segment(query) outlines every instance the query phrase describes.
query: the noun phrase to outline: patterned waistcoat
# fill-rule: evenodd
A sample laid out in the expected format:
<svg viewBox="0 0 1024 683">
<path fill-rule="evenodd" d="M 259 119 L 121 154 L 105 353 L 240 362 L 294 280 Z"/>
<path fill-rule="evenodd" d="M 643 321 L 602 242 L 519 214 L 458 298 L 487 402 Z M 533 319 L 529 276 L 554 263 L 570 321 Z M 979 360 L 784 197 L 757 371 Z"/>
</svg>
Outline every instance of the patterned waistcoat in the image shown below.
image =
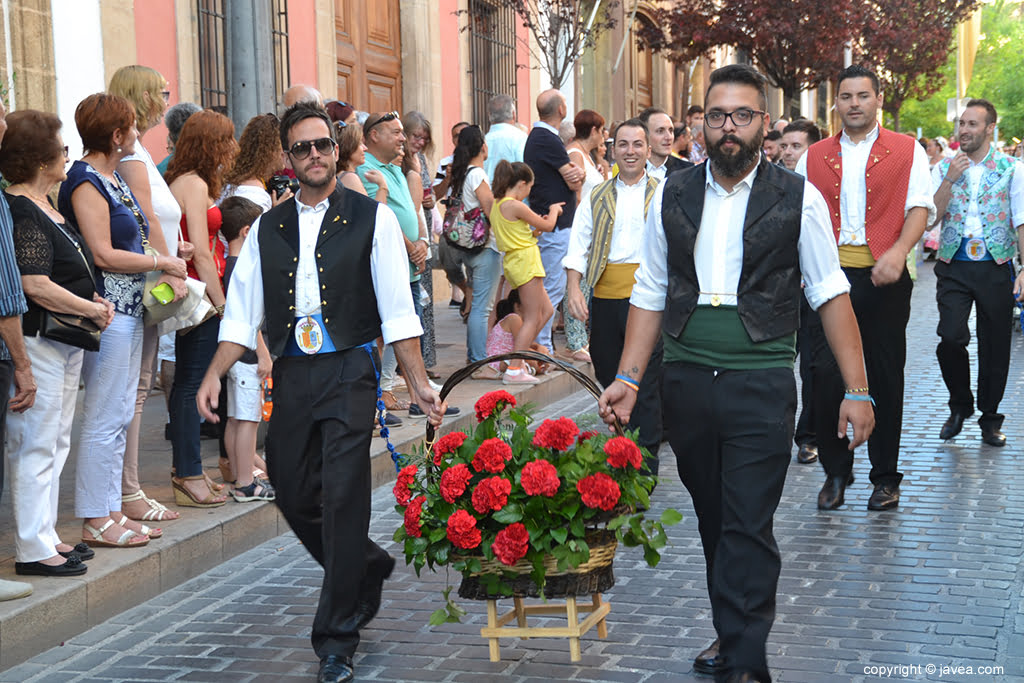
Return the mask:
<svg viewBox="0 0 1024 683">
<path fill-rule="evenodd" d="M 1012 259 L 1017 252 L 1017 234 L 1011 218 L 1010 203 L 1010 191 L 1015 164 L 1013 159 L 993 148 L 981 164 L 984 168 L 977 192 L 977 200 L 985 244 L 996 263 L 1002 264 Z M 943 220 L 938 258 L 948 264 L 959 248 L 964 234 L 966 213 L 970 202 L 970 189 L 965 172 L 952 184 L 951 195 Z M 938 163 L 943 177 L 948 171 L 950 159 L 944 159 Z"/>
<path fill-rule="evenodd" d="M 610 249 L 615 216 L 617 197 L 615 186 L 616 179 L 612 178 L 596 186 L 591 193 L 593 228 L 591 245 L 587 263 L 587 269 L 583 281 L 587 291 L 591 291 L 600 279 L 607 265 Z M 659 181 L 648 174 L 644 197 L 644 218 L 646 216 Z"/>
</svg>

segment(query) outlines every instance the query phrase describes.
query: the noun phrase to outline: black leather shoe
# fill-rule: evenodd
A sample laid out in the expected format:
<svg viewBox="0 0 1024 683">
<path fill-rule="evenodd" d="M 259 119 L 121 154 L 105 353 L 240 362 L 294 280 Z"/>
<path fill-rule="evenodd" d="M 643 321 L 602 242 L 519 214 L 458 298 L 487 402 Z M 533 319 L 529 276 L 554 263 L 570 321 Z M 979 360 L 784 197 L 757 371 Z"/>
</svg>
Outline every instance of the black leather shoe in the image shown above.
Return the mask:
<svg viewBox="0 0 1024 683">
<path fill-rule="evenodd" d="M 958 413 L 953 411 L 945 422 L 941 429 L 939 436 L 941 440 L 948 440 L 953 438 L 959 434 L 962 430 L 964 422 L 967 416 Z"/>
<path fill-rule="evenodd" d="M 329 655 L 321 659 L 318 677 L 318 683 L 343 683 L 354 680 L 354 671 L 351 657 L 336 655 Z"/>
<path fill-rule="evenodd" d="M 79 543 L 74 546 L 72 550 L 67 552 L 58 551 L 58 554 L 69 559 L 74 555 L 78 557 L 82 561 L 87 561 L 92 559 L 95 557 L 95 553 L 86 543 Z"/>
<path fill-rule="evenodd" d="M 845 489 L 848 485 L 853 483 L 853 475 L 848 477 L 838 476 L 833 476 L 827 477 L 826 481 L 818 494 L 817 505 L 820 510 L 833 510 L 842 506 L 845 502 Z"/>
<path fill-rule="evenodd" d="M 801 464 L 808 464 L 816 462 L 818 459 L 818 450 L 816 446 L 812 444 L 802 444 L 799 449 L 797 455 L 797 461 Z"/>
<path fill-rule="evenodd" d="M 995 447 L 1001 447 L 1005 446 L 1007 436 L 997 429 L 982 429 L 982 441 L 986 444 Z"/>
<path fill-rule="evenodd" d="M 360 596 L 357 603 L 355 614 L 357 621 L 357 627 L 360 631 L 375 617 L 380 608 L 383 582 L 390 577 L 395 565 L 395 559 L 389 555 L 386 560 L 375 567 L 371 566 L 367 568 L 367 573 L 362 583 Z"/>
<path fill-rule="evenodd" d="M 86 573 L 88 567 L 77 557 L 71 557 L 66 560 L 64 564 L 54 566 L 45 564 L 41 562 L 29 562 L 25 563 L 19 562 L 15 563 L 16 574 L 21 575 L 31 575 L 53 577 L 69 577 L 82 575 Z"/>
<path fill-rule="evenodd" d="M 716 674 L 724 669 L 724 660 L 719 651 L 720 644 L 720 640 L 716 638 L 714 642 L 694 659 L 693 668 L 696 672 L 712 675 Z"/>
<path fill-rule="evenodd" d="M 759 683 L 760 679 L 757 678 L 755 674 L 745 671 L 741 672 L 735 672 L 729 675 L 725 683 Z"/>
<path fill-rule="evenodd" d="M 868 510 L 878 511 L 896 508 L 899 504 L 900 496 L 900 492 L 899 485 L 876 485 L 873 492 L 870 497 L 867 506 Z"/>
</svg>

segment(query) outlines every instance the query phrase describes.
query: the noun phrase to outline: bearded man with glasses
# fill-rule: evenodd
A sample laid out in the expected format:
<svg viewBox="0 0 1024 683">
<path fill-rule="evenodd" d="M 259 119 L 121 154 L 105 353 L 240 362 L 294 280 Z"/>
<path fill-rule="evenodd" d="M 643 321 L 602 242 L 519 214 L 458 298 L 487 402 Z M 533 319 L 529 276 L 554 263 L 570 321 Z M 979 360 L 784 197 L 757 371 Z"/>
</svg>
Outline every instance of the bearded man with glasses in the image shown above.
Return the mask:
<svg viewBox="0 0 1024 683">
<path fill-rule="evenodd" d="M 278 360 L 274 363 L 274 409 L 266 440 L 267 463 L 280 509 L 296 535 L 324 569 L 324 578 L 312 632 L 312 644 L 321 661 L 318 681 L 330 683 L 353 680 L 352 659 L 359 641 L 359 630 L 367 625 L 380 607 L 382 585 L 396 561 L 368 537 L 371 485 L 369 456 L 380 362 L 374 341 L 379 335 L 392 344 L 407 373 L 410 395 L 437 426 L 446 407 L 429 385 L 420 352 L 421 327 L 411 299 L 399 225 L 393 210 L 345 187 L 336 181 L 337 149 L 326 110 L 314 103 L 300 102 L 287 110 L 281 122 L 282 144 L 300 185 L 299 193 L 269 210 L 253 224 L 234 268 L 216 353 L 197 396 L 200 413 L 214 423 L 221 378 L 246 348 L 255 349 L 257 330 L 265 317 L 267 347 Z"/>
</svg>

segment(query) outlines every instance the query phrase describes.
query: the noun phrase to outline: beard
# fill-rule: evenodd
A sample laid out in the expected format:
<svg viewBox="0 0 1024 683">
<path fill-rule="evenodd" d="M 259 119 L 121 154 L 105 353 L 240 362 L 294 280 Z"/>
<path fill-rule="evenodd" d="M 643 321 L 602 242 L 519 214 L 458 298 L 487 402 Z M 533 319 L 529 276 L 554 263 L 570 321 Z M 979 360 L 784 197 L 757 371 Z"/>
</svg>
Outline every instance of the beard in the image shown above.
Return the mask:
<svg viewBox="0 0 1024 683">
<path fill-rule="evenodd" d="M 757 160 L 761 152 L 763 140 L 763 132 L 759 127 L 753 140 L 745 142 L 737 136 L 730 134 L 725 135 L 713 144 L 709 143 L 707 151 L 711 161 L 717 171 L 726 177 L 737 177 L 750 168 Z M 722 145 L 728 141 L 736 143 L 739 147 L 735 152 L 731 153 L 722 150 Z"/>
<path fill-rule="evenodd" d="M 324 166 L 325 173 L 323 178 L 316 178 L 309 174 L 306 169 L 293 168 L 296 177 L 302 184 L 312 188 L 321 188 L 326 186 L 333 180 L 337 170 L 337 165 L 332 157 L 322 157 L 321 160 Z"/>
<path fill-rule="evenodd" d="M 979 150 L 983 146 L 985 139 L 981 136 L 976 136 L 972 135 L 965 140 L 961 138 L 960 143 L 961 150 L 966 154 L 971 154 Z"/>
</svg>

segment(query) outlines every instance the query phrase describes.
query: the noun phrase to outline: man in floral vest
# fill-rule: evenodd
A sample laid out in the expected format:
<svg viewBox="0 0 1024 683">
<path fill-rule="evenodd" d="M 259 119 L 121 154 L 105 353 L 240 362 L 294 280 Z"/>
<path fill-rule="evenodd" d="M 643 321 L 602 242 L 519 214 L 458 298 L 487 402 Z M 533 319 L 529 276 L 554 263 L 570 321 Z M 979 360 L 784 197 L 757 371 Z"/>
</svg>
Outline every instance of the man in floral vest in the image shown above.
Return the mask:
<svg viewBox="0 0 1024 683">
<path fill-rule="evenodd" d="M 909 321 L 912 284 L 905 259 L 934 218 L 933 194 L 926 153 L 914 138 L 883 129 L 877 119 L 881 103 L 878 77 L 865 67 L 855 65 L 842 70 L 838 79 L 836 106 L 844 130 L 813 145 L 797 164 L 796 172 L 805 176 L 824 195 L 838 247 L 840 263 L 851 286 L 850 298 L 858 320 L 867 373 L 868 384 L 852 386 L 843 382 L 820 325 L 811 328 L 816 399 L 815 416 L 819 458 L 827 477 L 818 497 L 818 509 L 829 510 L 843 506 L 845 489 L 853 480 L 853 449 L 845 436 L 837 436 L 835 422 L 844 393 L 870 394 L 876 406 L 877 425 L 868 443 L 873 491 L 867 503 L 868 510 L 886 510 L 898 507 L 902 474 L 898 469 L 903 407 L 906 328 Z"/>
<path fill-rule="evenodd" d="M 943 221 L 936 268 L 939 317 L 937 357 L 949 395 L 950 415 L 940 431 L 940 439 L 949 440 L 961 432 L 964 420 L 974 413 L 975 404 L 970 384 L 970 368 L 967 347 L 970 337 L 968 322 L 972 304 L 977 307 L 978 371 L 977 407 L 981 413 L 979 423 L 985 445 L 1004 447 L 1005 437 L 1001 430 L 1004 416 L 997 411 L 1006 386 L 1011 344 L 1011 295 L 1020 295 L 1024 287 L 1024 272 L 1014 280 L 1013 257 L 1018 253 L 1019 229 L 1024 223 L 1024 165 L 993 148 L 992 141 L 998 113 L 987 99 L 971 99 L 959 121 L 960 150 L 955 158 L 942 160 L 932 169 L 936 208 Z"/>
</svg>

